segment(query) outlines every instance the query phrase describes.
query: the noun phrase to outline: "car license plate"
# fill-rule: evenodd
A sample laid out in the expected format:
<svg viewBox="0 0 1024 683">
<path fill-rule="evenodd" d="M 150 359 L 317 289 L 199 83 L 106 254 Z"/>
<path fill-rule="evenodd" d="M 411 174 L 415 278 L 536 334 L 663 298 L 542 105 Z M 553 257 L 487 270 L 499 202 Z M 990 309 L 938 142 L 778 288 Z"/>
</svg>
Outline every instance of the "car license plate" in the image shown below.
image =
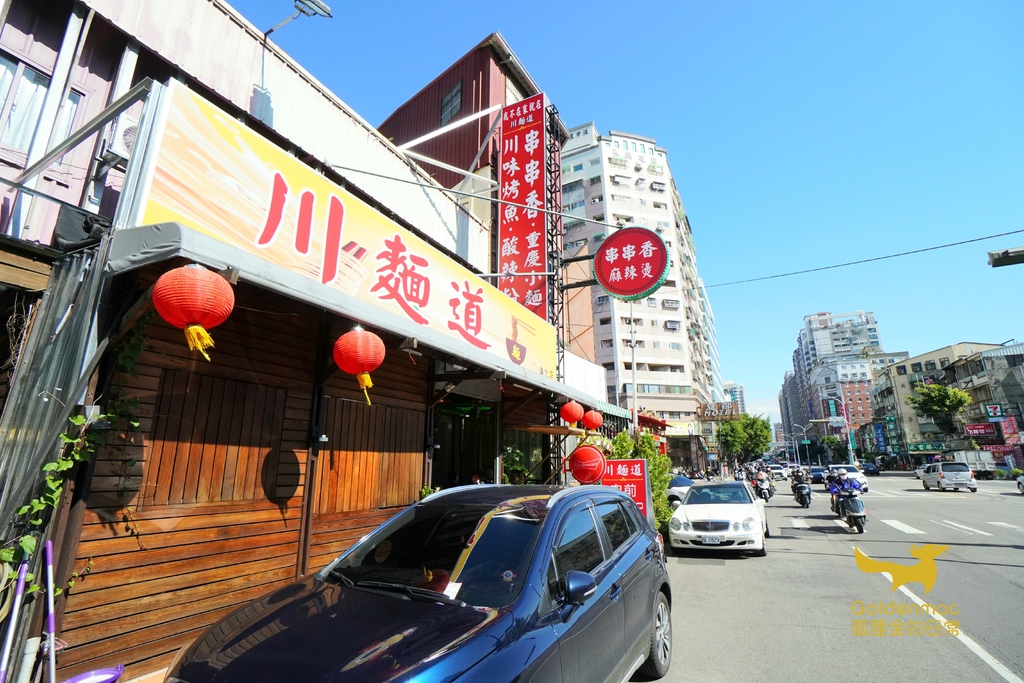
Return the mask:
<svg viewBox="0 0 1024 683">
<path fill-rule="evenodd" d="M 702 544 L 707 545 L 717 545 L 721 543 L 721 537 L 717 535 L 702 535 L 701 540 Z"/>
</svg>

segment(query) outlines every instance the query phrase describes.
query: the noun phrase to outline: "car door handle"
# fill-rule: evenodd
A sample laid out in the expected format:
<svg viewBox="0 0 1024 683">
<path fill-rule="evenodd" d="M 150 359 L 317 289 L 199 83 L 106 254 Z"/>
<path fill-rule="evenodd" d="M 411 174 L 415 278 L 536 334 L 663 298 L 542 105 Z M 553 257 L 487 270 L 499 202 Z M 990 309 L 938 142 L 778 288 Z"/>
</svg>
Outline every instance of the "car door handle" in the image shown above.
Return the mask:
<svg viewBox="0 0 1024 683">
<path fill-rule="evenodd" d="M 612 589 L 609 594 L 610 599 L 617 602 L 621 595 L 622 589 L 621 585 L 617 584 L 613 584 Z"/>
</svg>

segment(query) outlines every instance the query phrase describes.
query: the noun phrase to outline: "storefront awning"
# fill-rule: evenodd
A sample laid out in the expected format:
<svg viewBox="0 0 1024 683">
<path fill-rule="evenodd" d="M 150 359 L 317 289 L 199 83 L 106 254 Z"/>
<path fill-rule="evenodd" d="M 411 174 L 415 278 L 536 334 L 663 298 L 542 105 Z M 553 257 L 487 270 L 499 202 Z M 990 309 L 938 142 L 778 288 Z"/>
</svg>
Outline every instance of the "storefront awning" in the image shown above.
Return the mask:
<svg viewBox="0 0 1024 683">
<path fill-rule="evenodd" d="M 177 258 L 183 258 L 218 271 L 237 269 L 239 280 L 352 319 L 371 327 L 387 331 L 398 336 L 415 338 L 423 345 L 452 354 L 472 364 L 504 372 L 508 378 L 557 395 L 560 400 L 572 400 L 609 414 L 629 417 L 629 412 L 606 403 L 595 397 L 544 375 L 526 370 L 510 360 L 478 349 L 470 344 L 459 344 L 443 334 L 334 288 L 318 284 L 306 275 L 289 270 L 262 259 L 251 253 L 175 222 L 118 229 L 111 233 L 109 255 L 104 269 L 107 274 L 118 274 Z"/>
</svg>

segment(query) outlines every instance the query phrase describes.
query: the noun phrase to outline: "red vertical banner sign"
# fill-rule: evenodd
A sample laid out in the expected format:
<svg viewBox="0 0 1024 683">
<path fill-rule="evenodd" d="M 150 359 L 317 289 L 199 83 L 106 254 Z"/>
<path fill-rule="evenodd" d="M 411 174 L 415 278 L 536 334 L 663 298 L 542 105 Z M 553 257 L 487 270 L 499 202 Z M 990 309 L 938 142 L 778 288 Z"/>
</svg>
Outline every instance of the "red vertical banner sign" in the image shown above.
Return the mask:
<svg viewBox="0 0 1024 683">
<path fill-rule="evenodd" d="M 543 93 L 502 108 L 501 149 L 499 160 L 499 189 L 502 202 L 499 211 L 499 239 L 498 272 L 543 273 L 547 271 L 547 239 L 545 205 L 547 189 L 545 109 Z M 547 275 L 520 276 L 499 278 L 498 287 L 502 292 L 546 321 L 548 317 Z"/>
<path fill-rule="evenodd" d="M 647 462 L 642 459 L 610 459 L 606 461 L 605 474 L 601 480 L 604 485 L 619 488 L 632 498 L 642 513 L 646 516 L 653 513 L 653 508 L 650 499 L 650 489 L 647 479 Z"/>
</svg>

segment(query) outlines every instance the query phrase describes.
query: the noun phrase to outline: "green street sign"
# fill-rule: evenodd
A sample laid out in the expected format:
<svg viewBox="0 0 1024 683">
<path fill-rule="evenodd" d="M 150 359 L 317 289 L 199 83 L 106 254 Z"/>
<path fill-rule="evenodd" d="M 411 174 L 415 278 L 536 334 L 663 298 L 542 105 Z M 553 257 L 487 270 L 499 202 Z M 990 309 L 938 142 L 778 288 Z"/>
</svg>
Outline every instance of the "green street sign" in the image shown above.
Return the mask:
<svg viewBox="0 0 1024 683">
<path fill-rule="evenodd" d="M 806 439 L 801 441 L 801 444 L 808 445 L 812 442 L 811 441 Z"/>
</svg>

